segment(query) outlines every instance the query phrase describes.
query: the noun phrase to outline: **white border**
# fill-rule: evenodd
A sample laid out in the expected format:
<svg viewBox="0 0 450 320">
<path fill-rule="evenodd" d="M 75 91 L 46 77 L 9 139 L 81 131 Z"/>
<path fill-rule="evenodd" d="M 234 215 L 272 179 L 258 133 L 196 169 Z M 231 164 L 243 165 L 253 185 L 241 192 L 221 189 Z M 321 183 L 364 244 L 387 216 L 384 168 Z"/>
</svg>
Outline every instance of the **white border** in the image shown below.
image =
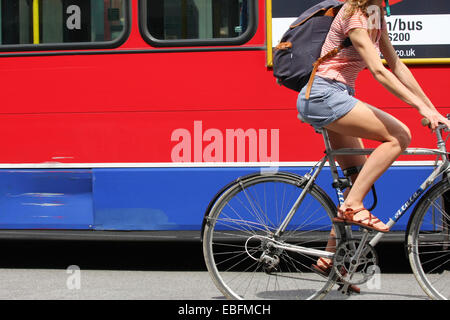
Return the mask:
<svg viewBox="0 0 450 320">
<path fill-rule="evenodd" d="M 273 168 L 280 167 L 311 167 L 318 162 L 301 161 L 303 162 L 166 162 L 144 163 L 65 163 L 55 162 L 33 163 L 24 163 L 16 164 L 0 163 L 0 169 L 56 169 L 109 168 L 214 168 L 253 167 L 269 167 Z M 435 166 L 435 161 L 426 160 L 428 161 L 398 161 L 394 162 L 393 166 Z M 324 166 L 329 166 L 328 163 Z"/>
</svg>

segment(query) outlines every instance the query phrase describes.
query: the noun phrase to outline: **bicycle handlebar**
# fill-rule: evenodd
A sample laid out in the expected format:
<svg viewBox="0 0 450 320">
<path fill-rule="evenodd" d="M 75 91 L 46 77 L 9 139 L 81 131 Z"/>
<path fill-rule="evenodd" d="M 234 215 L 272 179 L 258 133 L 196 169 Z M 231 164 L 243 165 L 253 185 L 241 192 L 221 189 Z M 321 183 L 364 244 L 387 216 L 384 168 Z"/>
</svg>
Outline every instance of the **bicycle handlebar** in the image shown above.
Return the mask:
<svg viewBox="0 0 450 320">
<path fill-rule="evenodd" d="M 430 124 L 430 120 L 426 118 L 422 118 L 421 121 L 422 126 L 428 126 L 429 128 Z"/>
<path fill-rule="evenodd" d="M 447 137 L 444 142 L 442 131 L 449 132 L 450 130 L 445 124 L 439 124 L 435 131 L 433 132 L 436 134 L 437 140 L 437 145 L 439 149 L 439 150 L 443 151 L 447 153 L 446 145 Z M 422 118 L 421 122 L 423 126 L 428 126 L 430 129 L 430 124 L 431 124 L 430 120 L 426 118 Z M 448 119 L 450 115 L 447 115 Z"/>
<path fill-rule="evenodd" d="M 430 129 L 430 124 L 431 124 L 430 120 L 426 118 L 422 118 L 421 123 L 424 126 L 428 126 Z M 442 124 L 441 124 L 436 128 L 439 129 L 445 129 L 445 131 L 449 130 L 449 129 L 446 125 Z"/>
</svg>

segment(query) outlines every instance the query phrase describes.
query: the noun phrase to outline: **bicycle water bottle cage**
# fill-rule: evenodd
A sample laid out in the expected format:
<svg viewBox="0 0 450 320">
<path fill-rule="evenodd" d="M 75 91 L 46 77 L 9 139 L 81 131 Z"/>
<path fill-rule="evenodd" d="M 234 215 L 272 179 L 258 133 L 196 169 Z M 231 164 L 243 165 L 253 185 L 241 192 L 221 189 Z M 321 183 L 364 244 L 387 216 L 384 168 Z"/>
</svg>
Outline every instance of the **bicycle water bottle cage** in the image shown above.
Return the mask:
<svg viewBox="0 0 450 320">
<path fill-rule="evenodd" d="M 342 170 L 345 177 L 347 177 L 347 178 L 355 174 L 358 174 L 361 170 L 363 166 L 355 166 L 353 167 L 352 167 L 345 169 Z"/>
<path fill-rule="evenodd" d="M 351 167 L 342 170 L 344 175 L 348 181 L 349 185 L 347 186 L 346 184 L 340 185 L 339 182 L 333 182 L 333 188 L 337 188 L 335 187 L 338 186 L 342 189 L 347 187 L 351 187 L 352 185 L 350 178 L 351 175 L 357 174 L 360 172 L 363 166 L 353 166 L 355 167 Z M 374 210 L 377 204 L 377 196 L 376 192 L 375 185 L 372 185 L 372 188 L 371 188 L 373 196 L 373 202 L 372 206 L 367 210 L 371 211 Z M 340 179 L 338 180 L 342 180 L 344 179 Z"/>
<path fill-rule="evenodd" d="M 333 181 L 332 186 L 332 187 L 336 189 L 336 188 L 343 189 L 350 187 L 352 186 L 351 182 L 349 178 L 338 178 L 337 180 Z"/>
</svg>

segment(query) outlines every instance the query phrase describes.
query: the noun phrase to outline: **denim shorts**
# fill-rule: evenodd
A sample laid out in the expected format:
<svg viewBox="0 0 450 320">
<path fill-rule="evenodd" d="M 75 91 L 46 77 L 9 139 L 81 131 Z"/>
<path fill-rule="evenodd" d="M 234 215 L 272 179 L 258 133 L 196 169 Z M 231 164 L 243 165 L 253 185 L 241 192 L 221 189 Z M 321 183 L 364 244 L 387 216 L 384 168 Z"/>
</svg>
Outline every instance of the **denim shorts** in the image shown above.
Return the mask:
<svg viewBox="0 0 450 320">
<path fill-rule="evenodd" d="M 325 126 L 333 122 L 347 114 L 356 104 L 359 100 L 354 97 L 354 89 L 343 83 L 335 80 L 320 77 L 316 76 L 311 89 L 309 101 L 305 99 L 306 86 L 302 88 L 298 96 L 297 105 L 297 109 L 299 113 L 299 118 L 304 122 L 308 123 L 316 129 L 320 129 Z"/>
</svg>

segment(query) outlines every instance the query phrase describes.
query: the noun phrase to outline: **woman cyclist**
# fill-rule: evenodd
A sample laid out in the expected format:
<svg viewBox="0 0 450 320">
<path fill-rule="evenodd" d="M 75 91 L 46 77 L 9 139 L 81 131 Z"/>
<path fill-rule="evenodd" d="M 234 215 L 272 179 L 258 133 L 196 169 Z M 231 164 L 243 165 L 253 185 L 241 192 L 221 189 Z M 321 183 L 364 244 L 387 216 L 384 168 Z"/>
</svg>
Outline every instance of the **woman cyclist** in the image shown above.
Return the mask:
<svg viewBox="0 0 450 320">
<path fill-rule="evenodd" d="M 415 109 L 424 117 L 430 120 L 432 131 L 441 123 L 450 126 L 450 122 L 439 113 L 420 87 L 412 74 L 398 56 L 389 39 L 385 20 L 382 14 L 376 14 L 384 11 L 382 0 L 347 0 L 335 18 L 322 48 L 322 56 L 342 44 L 347 37 L 351 40 L 352 46 L 342 49 L 336 56 L 325 61 L 318 67 L 308 100 L 305 96 L 307 87 L 303 88 L 298 97 L 297 107 L 300 117 L 315 128 L 327 128 L 332 148 L 363 148 L 362 138 L 382 142 L 368 158 L 362 155 L 348 156 L 340 156 L 336 158 L 341 168 L 362 168 L 359 173 L 355 171 L 351 178 L 354 184 L 345 194 L 345 202 L 338 210 L 338 216 L 335 220 L 383 232 L 390 231 L 387 226 L 363 207 L 363 200 L 376 180 L 383 174 L 410 143 L 411 135 L 407 126 L 393 116 L 354 97 L 355 81 L 359 72 L 367 68 L 378 82 L 390 92 Z M 331 268 L 331 259 L 320 258 L 314 266 L 321 273 L 328 274 Z M 336 243 L 331 236 L 327 249 L 333 251 Z M 384 67 L 380 58 L 381 51 L 391 71 Z M 352 286 L 350 290 L 360 292 L 357 287 Z"/>
</svg>

